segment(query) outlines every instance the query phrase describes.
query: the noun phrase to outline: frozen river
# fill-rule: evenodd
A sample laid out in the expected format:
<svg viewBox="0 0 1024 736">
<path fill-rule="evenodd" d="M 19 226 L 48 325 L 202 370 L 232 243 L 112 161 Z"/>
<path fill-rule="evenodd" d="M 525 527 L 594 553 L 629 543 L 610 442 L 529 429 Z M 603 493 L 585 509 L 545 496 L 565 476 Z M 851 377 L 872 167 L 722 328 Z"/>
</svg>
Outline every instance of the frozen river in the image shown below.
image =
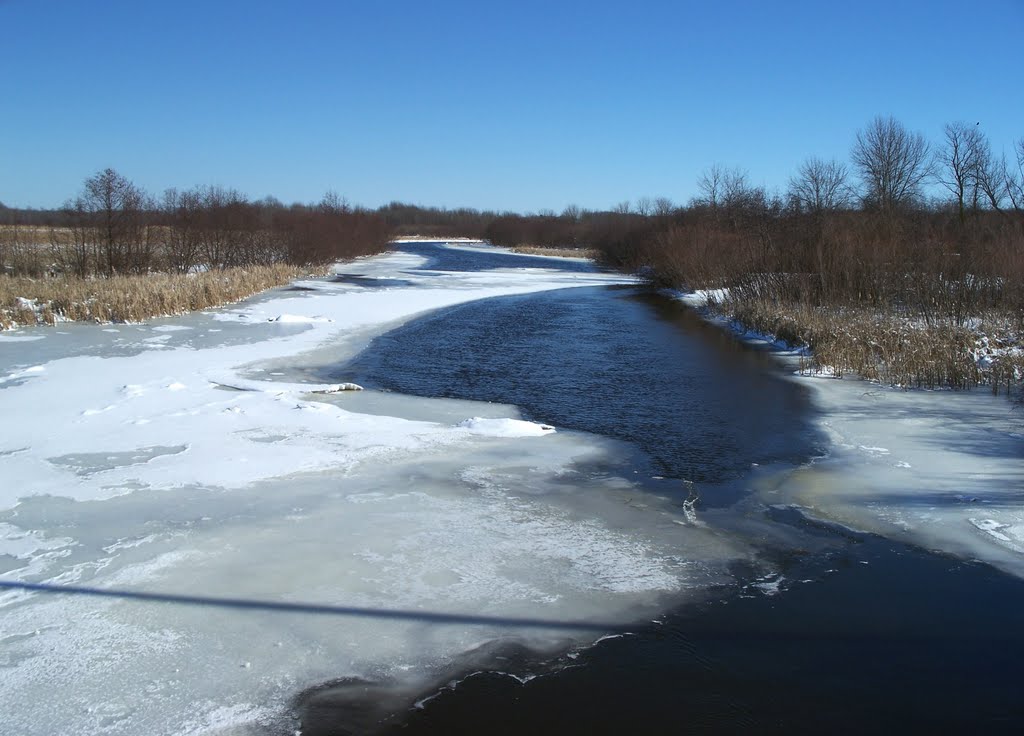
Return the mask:
<svg viewBox="0 0 1024 736">
<path fill-rule="evenodd" d="M 991 730 L 1022 723 L 1020 707 L 1007 686 L 1024 650 L 1015 622 L 1024 597 L 1018 577 L 903 545 L 908 542 L 1015 569 L 1020 438 L 993 402 L 972 427 L 970 452 L 984 467 L 944 460 L 985 487 L 932 483 L 922 442 L 877 440 L 887 423 L 913 418 L 918 435 L 936 442 L 943 436 L 898 395 L 858 399 L 898 405 L 894 411 L 865 412 L 844 383 L 794 379 L 786 363 L 704 324 L 679 304 L 579 262 L 515 256 L 482 249 L 409 244 L 400 252 L 344 265 L 333 279 L 307 281 L 231 308 L 139 325 L 77 325 L 0 335 L 0 507 L 0 570 L 6 580 L 355 608 L 360 616 L 247 611 L 10 591 L 0 595 L 0 683 L 5 733 L 345 733 L 380 722 L 412 732 L 557 732 L 610 725 L 654 732 L 688 720 L 695 731 L 863 725 L 972 722 Z M 962 706 L 921 704 L 948 680 L 958 683 Z M 347 380 L 365 384 L 367 391 L 330 393 Z M 979 417 L 978 401 L 957 408 L 959 418 Z M 782 693 L 799 698 L 800 707 L 779 708 Z M 684 480 L 696 481 L 700 500 L 694 503 Z M 849 409 L 823 414 L 842 397 Z"/>
</svg>

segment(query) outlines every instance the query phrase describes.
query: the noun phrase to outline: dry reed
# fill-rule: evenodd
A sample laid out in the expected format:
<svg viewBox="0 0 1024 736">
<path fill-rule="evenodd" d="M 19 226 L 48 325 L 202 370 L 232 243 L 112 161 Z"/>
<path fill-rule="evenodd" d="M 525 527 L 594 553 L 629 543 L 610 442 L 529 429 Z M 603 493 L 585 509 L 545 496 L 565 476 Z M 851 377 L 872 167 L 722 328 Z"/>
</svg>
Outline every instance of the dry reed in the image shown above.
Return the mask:
<svg viewBox="0 0 1024 736">
<path fill-rule="evenodd" d="M 189 274 L 166 274 L 160 273 L 85 279 L 69 276 L 38 279 L 0 276 L 0 328 L 6 329 L 16 325 L 54 324 L 60 321 L 135 322 L 149 318 L 183 313 L 235 302 L 310 274 L 310 269 L 278 264 L 277 265 L 240 267 Z"/>
<path fill-rule="evenodd" d="M 827 370 L 838 376 L 850 374 L 896 386 L 925 388 L 990 386 L 994 393 L 1009 390 L 1024 378 L 1024 352 L 1012 346 L 1021 345 L 1013 315 L 994 312 L 968 326 L 952 324 L 926 324 L 894 313 L 863 307 L 813 307 L 800 303 L 782 303 L 768 299 L 734 297 L 723 307 L 748 329 L 771 335 L 792 345 L 809 347 L 810 355 L 802 360 L 802 367 L 809 372 Z"/>
<path fill-rule="evenodd" d="M 534 255 L 559 257 L 595 259 L 599 254 L 596 249 L 582 248 L 561 248 L 524 245 L 512 247 L 510 250 L 516 253 Z"/>
</svg>

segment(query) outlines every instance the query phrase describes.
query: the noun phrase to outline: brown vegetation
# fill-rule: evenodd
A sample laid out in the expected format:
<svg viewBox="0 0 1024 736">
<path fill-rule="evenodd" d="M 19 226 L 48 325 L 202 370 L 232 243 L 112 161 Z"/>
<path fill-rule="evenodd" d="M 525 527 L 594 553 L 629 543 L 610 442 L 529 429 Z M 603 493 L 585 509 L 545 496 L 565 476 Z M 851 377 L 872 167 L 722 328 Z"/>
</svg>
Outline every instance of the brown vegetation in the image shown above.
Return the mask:
<svg viewBox="0 0 1024 736">
<path fill-rule="evenodd" d="M 312 271 L 325 272 L 328 263 L 386 250 L 391 232 L 382 217 L 352 207 L 331 193 L 316 204 L 285 206 L 273 199 L 254 202 L 233 190 L 203 186 L 186 191 L 168 190 L 158 202 L 115 171 L 107 169 L 85 180 L 82 193 L 57 212 L 23 211 L 0 208 L 0 328 L 18 324 L 53 323 L 58 320 L 135 321 L 159 315 L 174 314 L 236 301 Z"/>
<path fill-rule="evenodd" d="M 857 135 L 847 164 L 811 157 L 798 167 L 784 195 L 753 186 L 741 169 L 713 166 L 699 177 L 699 195 L 683 208 L 663 199 L 643 199 L 599 213 L 568 206 L 559 216 L 550 211 L 532 215 L 436 211 L 393 205 L 391 212 L 414 213 L 420 227 L 432 222 L 447 233 L 483 237 L 497 245 L 596 249 L 603 265 L 644 275 L 654 284 L 681 289 L 728 288 L 729 302 L 719 306 L 750 327 L 814 349 L 813 364 L 902 386 L 971 386 L 983 383 L 1002 389 L 1024 378 L 1020 347 L 1024 331 L 1024 139 L 1017 142 L 1010 158 L 996 156 L 977 124 L 948 124 L 937 147 L 891 117 L 877 117 Z M 929 186 L 949 197 L 928 201 Z"/>
<path fill-rule="evenodd" d="M 585 248 L 565 248 L 525 245 L 522 245 L 511 248 L 514 253 L 552 257 L 595 259 L 599 254 L 597 250 Z"/>
<path fill-rule="evenodd" d="M 82 192 L 56 212 L 0 210 L 0 266 L 7 275 L 40 277 L 60 273 L 81 277 L 168 272 L 186 273 L 201 269 L 222 269 L 241 266 L 283 264 L 304 266 L 327 263 L 385 250 L 392 232 L 382 216 L 350 206 L 331 192 L 317 204 L 286 206 L 274 199 L 251 201 L 239 192 L 219 187 L 198 187 L 185 191 L 167 190 L 158 201 L 116 172 L 108 168 L 85 180 Z"/>
<path fill-rule="evenodd" d="M 700 179 L 701 197 L 663 222 L 633 218 L 632 236 L 607 238 L 602 246 L 605 261 L 620 268 L 643 270 L 656 283 L 679 288 L 727 288 L 728 302 L 720 307 L 749 327 L 813 349 L 813 365 L 902 386 L 967 387 L 983 384 L 1006 389 L 1024 379 L 1024 211 L 1019 193 L 1024 182 L 1024 145 L 1018 145 L 1016 170 L 1003 160 L 995 164 L 984 135 L 961 124 L 947 127 L 946 143 L 934 157 L 929 157 L 927 143 L 892 119 L 877 119 L 857 138 L 852 157 L 861 177 L 859 190 L 848 183 L 842 164 L 811 159 L 798 170 L 785 199 L 748 184 L 742 172 L 714 168 Z M 926 177 L 933 177 L 953 194 L 952 200 L 925 205 L 921 187 Z"/>
<path fill-rule="evenodd" d="M 153 317 L 179 314 L 234 302 L 311 274 L 310 269 L 283 264 L 248 266 L 186 274 L 146 274 L 84 279 L 71 276 L 37 279 L 25 277 L 0 277 L 0 329 L 19 325 L 54 324 L 59 321 L 136 322 Z"/>
</svg>

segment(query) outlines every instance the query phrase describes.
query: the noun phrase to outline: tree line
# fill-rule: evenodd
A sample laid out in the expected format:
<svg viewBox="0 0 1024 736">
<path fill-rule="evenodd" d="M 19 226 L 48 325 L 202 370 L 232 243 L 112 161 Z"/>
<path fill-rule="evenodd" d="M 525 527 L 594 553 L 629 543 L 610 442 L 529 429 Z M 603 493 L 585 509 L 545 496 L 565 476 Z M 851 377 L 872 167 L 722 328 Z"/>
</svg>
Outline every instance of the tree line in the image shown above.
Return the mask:
<svg viewBox="0 0 1024 736">
<path fill-rule="evenodd" d="M 716 165 L 703 172 L 697 182 L 697 195 L 684 207 L 662 199 L 644 199 L 602 212 L 589 212 L 570 207 L 560 214 L 498 215 L 484 226 L 485 236 L 496 244 L 583 245 L 599 249 L 607 266 L 644 273 L 657 284 L 684 288 L 730 287 L 735 295 L 810 305 L 871 305 L 920 318 L 930 324 L 942 321 L 960 325 L 987 309 L 1024 310 L 1024 138 L 1017 141 L 1010 155 L 997 155 L 978 124 L 958 122 L 945 125 L 943 139 L 936 145 L 891 117 L 877 117 L 857 133 L 847 162 L 810 157 L 797 166 L 783 193 L 753 185 L 745 170 Z"/>
<path fill-rule="evenodd" d="M 134 274 L 162 271 L 186 273 L 196 270 L 272 264 L 317 265 L 385 250 L 392 232 L 382 216 L 350 205 L 334 193 L 327 193 L 318 203 L 285 205 L 272 197 L 254 202 L 235 190 L 216 186 L 201 186 L 186 190 L 169 189 L 156 198 L 110 167 L 85 179 L 81 192 L 58 210 L 43 211 L 0 209 L 0 262 L 7 273 L 38 276 L 53 270 L 79 276 Z"/>
<path fill-rule="evenodd" d="M 534 214 L 422 207 L 394 201 L 374 211 L 351 207 L 332 194 L 315 204 L 285 206 L 275 199 L 251 200 L 233 190 L 210 186 L 168 191 L 156 200 L 109 168 L 87 179 L 80 194 L 57 212 L 0 210 L 9 226 L 0 229 L 0 258 L 9 271 L 14 262 L 11 219 L 22 222 L 21 232 L 51 232 L 50 249 L 62 269 L 78 274 L 138 272 L 155 269 L 185 272 L 198 267 L 219 268 L 250 263 L 320 263 L 382 249 L 391 235 L 475 236 L 496 244 L 597 248 L 607 266 L 646 273 L 656 283 L 678 287 L 729 286 L 738 294 L 805 304 L 866 304 L 904 311 L 924 319 L 962 323 L 981 309 L 1024 307 L 1024 138 L 1017 141 L 1009 155 L 996 155 L 979 124 L 960 122 L 945 125 L 942 139 L 935 144 L 892 117 L 877 117 L 857 132 L 847 161 L 809 157 L 797 166 L 782 193 L 753 185 L 743 169 L 716 165 L 700 174 L 696 195 L 686 206 L 647 197 L 599 212 L 573 207 Z"/>
</svg>

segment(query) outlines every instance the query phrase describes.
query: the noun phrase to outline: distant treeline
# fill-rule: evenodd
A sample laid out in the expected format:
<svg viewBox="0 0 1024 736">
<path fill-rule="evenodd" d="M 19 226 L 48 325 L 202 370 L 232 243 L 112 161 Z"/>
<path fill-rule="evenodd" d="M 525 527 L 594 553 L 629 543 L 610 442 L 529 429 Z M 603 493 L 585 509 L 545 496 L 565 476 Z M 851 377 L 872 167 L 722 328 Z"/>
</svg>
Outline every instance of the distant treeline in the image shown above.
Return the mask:
<svg viewBox="0 0 1024 736">
<path fill-rule="evenodd" d="M 607 266 L 643 273 L 660 285 L 691 288 L 730 287 L 734 296 L 809 306 L 866 305 L 933 323 L 961 324 L 988 309 L 1015 310 L 1024 321 L 1024 140 L 1018 140 L 1009 156 L 996 156 L 978 124 L 954 123 L 945 126 L 943 139 L 934 145 L 893 118 L 877 117 L 858 133 L 848 162 L 810 157 L 798 166 L 783 193 L 752 185 L 743 169 L 715 166 L 702 173 L 697 183 L 698 195 L 684 206 L 665 199 L 642 199 L 607 211 L 567 210 L 528 215 L 467 210 L 429 210 L 395 203 L 379 211 L 392 226 L 418 232 L 479 237 L 504 246 L 590 247 L 599 250 Z"/>
<path fill-rule="evenodd" d="M 976 125 L 947 124 L 943 141 L 935 147 L 891 118 L 878 118 L 858 134 L 848 164 L 811 158 L 799 166 L 784 194 L 773 194 L 750 184 L 742 170 L 713 167 L 698 182 L 699 195 L 688 207 L 655 215 L 624 214 L 614 227 L 605 227 L 589 237 L 610 264 L 627 269 L 645 268 L 657 282 L 672 286 L 732 288 L 734 295 L 808 305 L 868 305 L 935 323 L 961 324 L 991 308 L 1017 310 L 1024 308 L 1024 138 L 1017 142 L 1012 159 L 997 157 Z M 947 195 L 925 200 L 925 186 L 930 183 Z"/>
<path fill-rule="evenodd" d="M 8 271 L 18 270 L 18 243 L 48 233 L 50 250 L 60 268 L 77 273 L 111 273 L 219 267 L 249 263 L 319 263 L 380 250 L 390 236 L 476 237 L 503 245 L 597 248 L 607 266 L 646 273 L 656 283 L 677 287 L 731 287 L 733 294 L 808 305 L 871 305 L 923 319 L 961 324 L 981 309 L 1024 309 L 1024 139 L 1017 141 L 1010 155 L 997 156 L 978 124 L 948 123 L 942 141 L 931 143 L 893 118 L 877 117 L 858 133 L 847 162 L 809 158 L 798 166 L 783 193 L 752 185 L 743 169 L 714 166 L 700 176 L 697 196 L 685 205 L 647 198 L 602 212 L 569 207 L 560 213 L 523 214 L 423 207 L 393 202 L 374 211 L 352 208 L 333 194 L 316 204 L 286 206 L 274 199 L 251 201 L 235 191 L 214 187 L 167 191 L 156 201 L 110 169 L 87 179 L 81 194 L 59 211 L 0 210 L 0 259 Z"/>
<path fill-rule="evenodd" d="M 221 269 L 243 266 L 283 264 L 302 266 L 322 264 L 385 250 L 392 232 L 382 216 L 352 207 L 330 192 L 317 204 L 287 206 L 272 198 L 253 201 L 234 190 L 213 186 L 166 191 L 157 199 L 110 168 L 86 179 L 81 193 L 58 210 L 14 210 L 0 206 L 0 263 L 7 274 L 37 276 L 56 271 L 80 276 L 136 274 L 160 271 L 187 273 L 196 269 Z"/>
</svg>

